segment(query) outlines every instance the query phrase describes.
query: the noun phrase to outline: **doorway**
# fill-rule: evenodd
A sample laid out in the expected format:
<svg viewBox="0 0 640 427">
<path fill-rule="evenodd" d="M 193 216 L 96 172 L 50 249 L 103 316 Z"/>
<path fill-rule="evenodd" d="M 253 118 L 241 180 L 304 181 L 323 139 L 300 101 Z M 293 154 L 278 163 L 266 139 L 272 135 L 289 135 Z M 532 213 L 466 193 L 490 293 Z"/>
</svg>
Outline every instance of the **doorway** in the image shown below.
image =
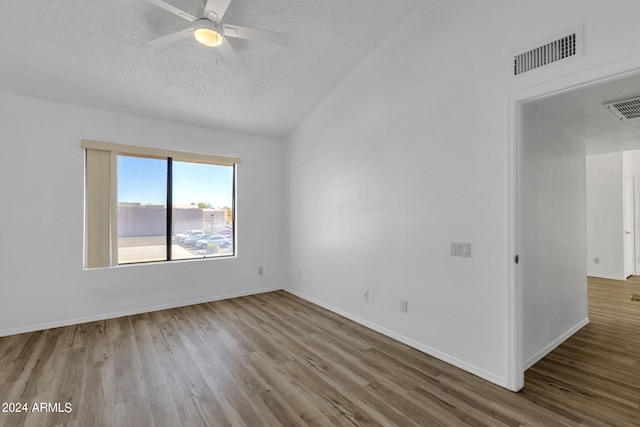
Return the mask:
<svg viewBox="0 0 640 427">
<path fill-rule="evenodd" d="M 625 279 L 635 274 L 635 249 L 634 216 L 634 180 L 632 176 L 624 176 L 623 191 L 624 194 L 623 207 L 624 234 L 623 238 L 624 242 L 624 273 Z"/>
<path fill-rule="evenodd" d="M 516 390 L 524 386 L 524 371 L 588 323 L 586 288 L 586 238 L 573 240 L 574 246 L 561 241 L 568 235 L 562 233 L 573 224 L 565 217 L 555 223 L 544 215 L 546 207 L 538 203 L 531 204 L 527 184 L 527 166 L 532 159 L 525 133 L 530 126 L 530 134 L 543 133 L 544 127 L 531 122 L 532 113 L 538 120 L 555 127 L 554 131 L 572 141 L 567 159 L 552 151 L 558 147 L 534 147 L 543 151 L 532 154 L 552 164 L 556 161 L 556 170 L 551 165 L 550 173 L 564 169 L 562 163 L 568 161 L 575 166 L 576 177 L 581 173 L 574 162 L 580 155 L 583 163 L 586 153 L 613 151 L 640 147 L 640 137 L 632 141 L 627 137 L 605 143 L 592 135 L 598 133 L 605 118 L 590 115 L 606 101 L 629 95 L 627 84 L 640 88 L 639 65 L 637 58 L 633 64 L 616 64 L 618 70 L 614 71 L 609 67 L 603 67 L 596 78 L 594 71 L 559 80 L 550 85 L 521 91 L 510 98 L 511 148 L 511 208 L 509 212 L 511 228 L 510 275 L 512 279 L 510 319 L 515 323 L 509 332 L 510 346 L 509 387 Z M 527 249 L 526 244 L 536 226 L 542 226 L 552 238 L 552 247 L 539 246 Z M 567 286 L 563 279 L 551 284 L 541 281 L 540 271 L 552 272 L 557 278 L 564 274 L 577 279 Z M 578 192 L 582 191 L 576 181 L 569 183 L 566 175 L 557 179 L 564 191 L 574 185 Z M 573 138 L 568 133 L 582 140 L 582 155 Z M 599 99 L 594 103 L 584 102 L 587 96 Z M 584 218 L 586 209 L 584 204 L 577 209 Z M 637 125 L 624 124 L 626 133 Z M 544 246 L 549 241 L 541 239 L 535 244 Z M 517 254 L 521 260 L 519 264 L 512 262 Z M 576 254 L 581 252 L 585 254 L 579 262 Z M 572 127 L 571 119 L 575 126 L 582 127 L 581 132 Z M 554 189 L 552 181 L 545 184 Z M 582 189 L 586 183 L 582 174 Z M 640 136 L 640 125 L 635 130 Z M 572 102 L 575 108 L 566 108 Z M 632 263 L 635 272 L 635 256 Z M 541 290 L 540 283 L 546 283 Z M 542 140 L 546 136 L 538 134 Z M 540 307 L 549 307 L 541 311 Z"/>
<path fill-rule="evenodd" d="M 640 173 L 635 171 L 634 163 L 640 160 L 638 150 L 617 152 L 590 154 L 586 157 L 587 205 L 587 254 L 586 263 L 588 276 L 617 280 L 625 280 L 635 273 L 635 259 L 634 192 L 634 181 L 632 177 Z"/>
</svg>

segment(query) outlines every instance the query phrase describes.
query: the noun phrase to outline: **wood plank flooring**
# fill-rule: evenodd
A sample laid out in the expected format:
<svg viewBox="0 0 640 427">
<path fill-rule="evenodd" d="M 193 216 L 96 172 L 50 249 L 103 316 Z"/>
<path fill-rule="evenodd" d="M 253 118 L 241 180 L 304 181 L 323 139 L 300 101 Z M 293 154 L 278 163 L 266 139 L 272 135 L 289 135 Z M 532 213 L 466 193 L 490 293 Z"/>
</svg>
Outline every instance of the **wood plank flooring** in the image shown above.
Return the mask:
<svg viewBox="0 0 640 427">
<path fill-rule="evenodd" d="M 640 285 L 590 281 L 591 323 L 528 372 L 524 391 L 512 393 L 282 291 L 92 323 L 0 338 L 0 403 L 27 403 L 28 413 L 0 413 L 0 426 L 308 426 L 459 426 L 640 425 L 639 304 L 629 301 L 630 292 L 640 292 Z M 33 404 L 51 403 L 43 412 L 33 412 Z"/>
<path fill-rule="evenodd" d="M 640 293 L 640 276 L 633 276 L 626 281 L 617 281 L 589 277 L 589 313 L 590 323 L 526 372 L 525 379 L 524 397 L 575 422 L 581 422 L 587 415 L 591 425 L 605 425 L 610 426 L 627 425 L 640 426 L 640 302 L 635 302 L 630 299 L 632 293 Z"/>
</svg>

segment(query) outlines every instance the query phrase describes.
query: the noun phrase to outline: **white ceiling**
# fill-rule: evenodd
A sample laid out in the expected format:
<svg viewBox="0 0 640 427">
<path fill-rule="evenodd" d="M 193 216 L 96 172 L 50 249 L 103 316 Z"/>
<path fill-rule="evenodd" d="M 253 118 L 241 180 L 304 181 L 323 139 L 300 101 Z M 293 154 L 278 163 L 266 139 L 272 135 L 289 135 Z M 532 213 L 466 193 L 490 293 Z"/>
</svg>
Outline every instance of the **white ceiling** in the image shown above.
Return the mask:
<svg viewBox="0 0 640 427">
<path fill-rule="evenodd" d="M 240 68 L 231 68 L 223 62 L 215 49 L 203 47 L 190 38 L 162 47 L 149 46 L 148 41 L 189 27 L 189 23 L 143 0 L 22 0 L 3 2 L 0 13 L 0 91 L 120 112 L 277 138 L 285 137 L 342 81 L 421 0 L 233 0 L 225 17 L 227 23 L 276 31 L 291 34 L 290 47 L 284 47 L 239 39 L 229 41 L 245 64 Z M 204 0 L 166 0 L 171 4 L 195 15 L 204 7 Z"/>
<path fill-rule="evenodd" d="M 640 148 L 640 119 L 619 120 L 602 104 L 636 96 L 640 96 L 640 75 L 628 77 L 577 89 L 531 102 L 527 104 L 544 116 L 566 129 L 578 135 L 586 141 L 588 153 L 593 152 L 620 151 L 624 149 Z"/>
</svg>

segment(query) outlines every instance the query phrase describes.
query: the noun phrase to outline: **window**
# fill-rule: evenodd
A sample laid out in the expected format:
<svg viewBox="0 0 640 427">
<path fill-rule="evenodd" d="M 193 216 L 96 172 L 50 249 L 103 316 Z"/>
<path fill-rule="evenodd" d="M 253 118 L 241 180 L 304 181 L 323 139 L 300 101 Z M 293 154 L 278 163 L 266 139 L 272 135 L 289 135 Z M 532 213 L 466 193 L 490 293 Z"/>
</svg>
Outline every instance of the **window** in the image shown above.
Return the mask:
<svg viewBox="0 0 640 427">
<path fill-rule="evenodd" d="M 113 265 L 230 256 L 235 255 L 235 171 L 240 159 L 118 145 L 84 140 L 82 144 L 86 151 L 85 216 L 85 268 L 105 267 Z"/>
<path fill-rule="evenodd" d="M 117 244 L 118 264 L 125 264 L 141 262 L 160 261 L 170 259 L 167 249 L 167 235 L 171 235 L 167 228 L 167 206 L 170 206 L 167 196 L 168 178 L 168 159 L 158 159 L 121 155 L 117 155 L 117 223 L 118 237 Z"/>
</svg>

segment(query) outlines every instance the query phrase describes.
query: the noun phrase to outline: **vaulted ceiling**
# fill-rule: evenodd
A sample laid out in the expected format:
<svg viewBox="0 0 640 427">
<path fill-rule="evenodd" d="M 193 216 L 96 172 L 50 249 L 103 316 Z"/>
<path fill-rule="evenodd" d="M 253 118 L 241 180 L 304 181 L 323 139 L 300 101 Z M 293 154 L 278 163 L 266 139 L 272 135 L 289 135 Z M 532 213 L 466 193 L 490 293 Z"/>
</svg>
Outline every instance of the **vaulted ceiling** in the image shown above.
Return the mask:
<svg viewBox="0 0 640 427">
<path fill-rule="evenodd" d="M 190 38 L 161 47 L 149 46 L 148 41 L 190 27 L 188 22 L 143 0 L 22 0 L 3 2 L 0 13 L 0 91 L 107 110 L 277 138 L 285 137 L 342 81 L 421 0 L 232 0 L 224 20 L 228 23 L 291 34 L 290 45 L 286 47 L 232 38 L 230 42 L 244 63 L 239 67 L 231 67 L 222 60 L 216 49 L 204 47 Z M 165 0 L 195 16 L 204 8 L 204 0 Z"/>
</svg>

